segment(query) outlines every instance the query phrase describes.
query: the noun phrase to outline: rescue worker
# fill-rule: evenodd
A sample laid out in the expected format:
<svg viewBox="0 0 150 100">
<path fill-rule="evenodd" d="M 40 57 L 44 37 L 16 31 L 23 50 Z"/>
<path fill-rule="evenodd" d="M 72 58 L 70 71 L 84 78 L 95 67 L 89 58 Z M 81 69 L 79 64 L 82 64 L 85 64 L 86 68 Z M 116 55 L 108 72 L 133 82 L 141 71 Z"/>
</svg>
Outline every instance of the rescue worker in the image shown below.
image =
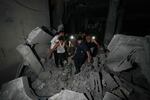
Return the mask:
<svg viewBox="0 0 150 100">
<path fill-rule="evenodd" d="M 96 56 L 98 52 L 98 48 L 100 47 L 99 43 L 96 41 L 95 36 L 93 39 L 91 35 L 87 35 L 85 38 L 86 45 L 87 45 L 90 50 L 91 56 L 94 57 Z"/>
<path fill-rule="evenodd" d="M 55 63 L 58 68 L 58 58 L 57 49 L 59 40 L 57 39 L 61 36 L 64 36 L 64 32 L 62 31 L 60 32 L 56 35 L 55 35 L 51 41 L 51 45 L 49 51 L 48 57 L 49 59 L 52 55 L 53 52 L 54 55 Z"/>
<path fill-rule="evenodd" d="M 90 51 L 87 46 L 83 41 L 82 37 L 78 37 L 77 40 L 77 44 L 74 56 L 74 62 L 76 69 L 75 75 L 76 74 L 80 72 L 80 69 L 82 65 L 83 65 L 87 58 L 87 60 L 90 64 L 91 58 Z"/>
<path fill-rule="evenodd" d="M 59 40 L 57 48 L 58 60 L 57 65 L 55 66 L 59 67 L 61 64 L 61 67 L 64 67 L 64 63 L 65 65 L 67 63 L 67 59 L 66 54 L 65 45 L 64 36 L 60 36 L 58 40 Z"/>
</svg>

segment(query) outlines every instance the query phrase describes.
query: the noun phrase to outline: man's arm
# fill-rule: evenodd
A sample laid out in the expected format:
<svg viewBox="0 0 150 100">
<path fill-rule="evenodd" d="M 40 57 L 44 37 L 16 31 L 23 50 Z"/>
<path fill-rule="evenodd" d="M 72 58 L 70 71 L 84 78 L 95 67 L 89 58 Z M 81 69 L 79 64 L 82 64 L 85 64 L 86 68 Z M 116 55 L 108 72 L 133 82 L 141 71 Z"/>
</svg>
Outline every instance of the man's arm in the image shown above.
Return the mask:
<svg viewBox="0 0 150 100">
<path fill-rule="evenodd" d="M 90 64 L 91 61 L 91 55 L 89 51 L 86 52 L 88 58 L 87 59 Z"/>
<path fill-rule="evenodd" d="M 99 43 L 94 39 L 92 39 L 92 42 L 96 44 L 98 48 L 100 47 Z"/>
<path fill-rule="evenodd" d="M 58 37 L 57 34 L 56 36 L 52 38 L 51 43 L 53 43 L 57 41 Z"/>
</svg>

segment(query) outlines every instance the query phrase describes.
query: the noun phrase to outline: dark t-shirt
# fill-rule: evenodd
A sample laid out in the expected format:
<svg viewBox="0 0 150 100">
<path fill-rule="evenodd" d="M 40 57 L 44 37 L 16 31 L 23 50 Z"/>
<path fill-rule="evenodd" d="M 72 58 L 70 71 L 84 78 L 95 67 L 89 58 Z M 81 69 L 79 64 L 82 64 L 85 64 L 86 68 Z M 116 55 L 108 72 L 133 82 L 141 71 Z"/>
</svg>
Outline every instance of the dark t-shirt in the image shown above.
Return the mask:
<svg viewBox="0 0 150 100">
<path fill-rule="evenodd" d="M 78 45 L 76 50 L 75 57 L 86 57 L 86 52 L 90 50 L 89 49 L 87 45 L 85 44 L 87 43 L 82 43 Z"/>
<path fill-rule="evenodd" d="M 88 43 L 86 41 L 86 44 L 89 49 L 97 46 L 96 45 L 96 44 L 92 42 Z"/>
</svg>

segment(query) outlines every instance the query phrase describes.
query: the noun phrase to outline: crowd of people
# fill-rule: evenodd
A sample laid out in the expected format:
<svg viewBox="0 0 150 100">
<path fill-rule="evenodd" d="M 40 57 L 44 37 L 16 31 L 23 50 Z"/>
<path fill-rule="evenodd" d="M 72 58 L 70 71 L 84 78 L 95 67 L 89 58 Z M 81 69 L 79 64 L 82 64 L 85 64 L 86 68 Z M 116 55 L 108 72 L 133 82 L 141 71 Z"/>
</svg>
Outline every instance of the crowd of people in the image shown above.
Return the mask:
<svg viewBox="0 0 150 100">
<path fill-rule="evenodd" d="M 71 57 L 73 59 L 76 69 L 76 70 L 75 74 L 79 73 L 82 65 L 87 61 L 89 63 L 93 62 L 92 61 L 92 58 L 95 57 L 98 51 L 99 46 L 100 47 L 98 42 L 96 41 L 95 37 L 89 34 L 85 34 L 85 33 L 79 35 L 79 34 L 75 36 L 76 35 L 71 35 L 66 37 L 65 32 L 61 31 L 52 38 L 51 43 L 49 50 L 49 54 L 48 56 L 49 60 L 52 56 L 54 56 L 56 67 L 65 67 L 65 63 L 66 65 L 68 62 L 68 57 Z"/>
</svg>

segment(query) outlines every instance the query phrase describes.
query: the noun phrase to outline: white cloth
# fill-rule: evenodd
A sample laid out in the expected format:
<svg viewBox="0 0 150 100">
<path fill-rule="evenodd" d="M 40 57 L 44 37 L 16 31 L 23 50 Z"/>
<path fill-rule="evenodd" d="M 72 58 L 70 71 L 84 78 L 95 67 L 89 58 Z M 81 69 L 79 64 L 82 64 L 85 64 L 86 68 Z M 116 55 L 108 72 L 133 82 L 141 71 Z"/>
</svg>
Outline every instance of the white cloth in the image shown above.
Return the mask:
<svg viewBox="0 0 150 100">
<path fill-rule="evenodd" d="M 65 49 L 63 45 L 59 42 L 60 45 L 57 47 L 57 53 L 65 53 Z"/>
<path fill-rule="evenodd" d="M 51 49 L 53 49 L 53 47 L 57 44 L 55 43 L 59 42 L 58 37 L 59 39 L 59 35 L 56 35 L 51 41 Z"/>
</svg>

